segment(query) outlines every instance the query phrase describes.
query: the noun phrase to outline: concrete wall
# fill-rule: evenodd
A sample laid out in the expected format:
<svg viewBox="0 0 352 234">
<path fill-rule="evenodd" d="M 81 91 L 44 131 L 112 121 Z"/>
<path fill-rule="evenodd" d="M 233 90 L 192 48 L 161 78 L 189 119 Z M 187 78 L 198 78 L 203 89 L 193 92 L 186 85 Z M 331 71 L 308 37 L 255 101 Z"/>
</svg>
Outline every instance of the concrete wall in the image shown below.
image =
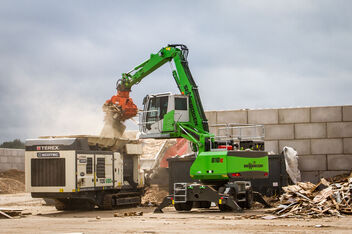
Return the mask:
<svg viewBox="0 0 352 234">
<path fill-rule="evenodd" d="M 12 149 L 0 148 L 0 171 L 5 171 L 11 169 L 15 169 L 19 170 L 24 171 L 24 160 L 25 150 L 23 149 Z"/>
<path fill-rule="evenodd" d="M 302 179 L 317 182 L 320 177 L 328 177 L 347 172 L 352 171 L 352 106 L 330 106 L 326 107 L 315 107 L 297 108 L 275 109 L 241 110 L 219 111 L 208 111 L 206 114 L 208 118 L 210 125 L 226 123 L 264 124 L 265 128 L 265 147 L 267 151 L 271 151 L 275 153 L 281 152 L 284 146 L 290 146 L 296 149 L 299 155 L 299 166 L 302 172 Z M 211 126 L 210 131 L 217 135 L 217 128 Z"/>
</svg>

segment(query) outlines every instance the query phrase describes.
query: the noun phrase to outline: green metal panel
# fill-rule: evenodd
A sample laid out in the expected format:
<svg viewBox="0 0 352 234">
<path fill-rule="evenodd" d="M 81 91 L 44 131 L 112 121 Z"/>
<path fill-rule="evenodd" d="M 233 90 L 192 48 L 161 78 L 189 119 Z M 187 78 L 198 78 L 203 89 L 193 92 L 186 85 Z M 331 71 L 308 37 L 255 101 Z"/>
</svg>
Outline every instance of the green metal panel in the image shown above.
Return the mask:
<svg viewBox="0 0 352 234">
<path fill-rule="evenodd" d="M 175 111 L 173 110 L 169 112 L 164 115 L 163 122 L 163 127 L 162 131 L 165 132 L 170 132 L 175 130 L 175 125 L 174 127 L 175 123 L 174 119 Z"/>
<path fill-rule="evenodd" d="M 240 157 L 232 156 L 228 156 L 227 159 L 227 169 L 228 173 L 237 173 L 255 171 L 269 172 L 268 161 L 268 156 L 266 156 L 255 158 Z"/>
<path fill-rule="evenodd" d="M 227 173 L 227 151 L 218 151 L 216 152 L 205 152 L 199 153 L 196 159 L 192 165 L 190 171 L 191 178 L 192 177 L 196 179 L 219 180 L 227 179 L 228 178 Z"/>
<path fill-rule="evenodd" d="M 226 151 L 214 151 L 212 152 L 205 152 L 199 153 L 196 159 L 192 165 L 190 170 L 190 174 L 192 178 L 203 180 L 224 180 L 228 179 L 228 174 L 233 173 L 253 172 L 256 171 L 269 172 L 268 157 L 267 155 L 265 156 L 253 158 L 252 156 L 244 157 L 228 156 Z"/>
</svg>

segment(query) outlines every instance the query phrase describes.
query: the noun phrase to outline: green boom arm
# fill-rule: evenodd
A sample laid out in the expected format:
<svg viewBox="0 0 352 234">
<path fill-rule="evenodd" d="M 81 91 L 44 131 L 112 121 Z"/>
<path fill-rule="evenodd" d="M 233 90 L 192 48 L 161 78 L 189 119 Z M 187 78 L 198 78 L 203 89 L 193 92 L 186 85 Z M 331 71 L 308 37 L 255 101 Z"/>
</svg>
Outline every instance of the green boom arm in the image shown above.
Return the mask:
<svg viewBox="0 0 352 234">
<path fill-rule="evenodd" d="M 187 60 L 188 50 L 185 45 L 177 44 L 173 45 L 169 45 L 163 48 L 156 54 L 151 54 L 149 59 L 136 67 L 130 72 L 122 74 L 122 79 L 118 81 L 117 89 L 121 91 L 130 91 L 132 86 L 139 83 L 142 79 L 166 63 L 173 61 L 177 70 L 171 71 L 181 93 L 188 96 L 190 101 L 189 103 L 190 119 L 189 123 L 176 123 L 176 131 L 170 134 L 171 137 L 182 137 L 188 139 L 196 145 L 199 151 L 207 151 L 209 143 L 209 139 L 213 138 L 213 135 L 209 133 L 208 121 L 207 121 L 196 84 L 189 69 Z"/>
</svg>

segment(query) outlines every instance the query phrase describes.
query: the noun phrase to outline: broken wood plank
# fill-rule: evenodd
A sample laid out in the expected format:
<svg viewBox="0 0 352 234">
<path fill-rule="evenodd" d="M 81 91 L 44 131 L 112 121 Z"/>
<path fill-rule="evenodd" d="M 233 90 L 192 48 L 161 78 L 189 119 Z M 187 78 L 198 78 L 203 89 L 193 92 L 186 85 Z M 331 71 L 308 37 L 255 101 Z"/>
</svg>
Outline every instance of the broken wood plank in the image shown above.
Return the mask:
<svg viewBox="0 0 352 234">
<path fill-rule="evenodd" d="M 8 215 L 4 212 L 0 211 L 0 214 L 7 218 L 12 219 L 14 218 Z"/>
<path fill-rule="evenodd" d="M 335 206 L 335 207 L 338 211 L 340 208 L 334 197 L 331 195 L 329 196 Z"/>
</svg>

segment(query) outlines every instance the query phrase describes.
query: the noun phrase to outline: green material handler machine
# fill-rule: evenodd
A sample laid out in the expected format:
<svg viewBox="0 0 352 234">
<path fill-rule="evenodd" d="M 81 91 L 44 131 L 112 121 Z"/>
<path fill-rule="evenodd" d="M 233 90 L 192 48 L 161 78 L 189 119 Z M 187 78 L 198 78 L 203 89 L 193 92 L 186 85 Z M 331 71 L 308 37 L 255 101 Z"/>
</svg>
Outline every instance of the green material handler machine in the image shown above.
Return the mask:
<svg viewBox="0 0 352 234">
<path fill-rule="evenodd" d="M 197 86 L 190 71 L 187 60 L 188 50 L 186 46 L 181 44 L 173 44 L 163 48 L 157 54 L 151 54 L 150 58 L 127 73 L 123 73 L 121 78 L 117 83 L 117 89 L 118 93 L 106 102 L 106 110 L 115 111 L 119 119 L 127 119 L 133 117 L 137 112 L 137 108 L 129 96 L 132 86 L 138 84 L 148 75 L 167 62 L 173 63 L 172 74 L 181 94 L 166 93 L 146 96 L 143 101 L 144 108 L 140 115 L 141 138 L 167 139 L 174 138 L 185 138 L 191 142 L 196 158 L 189 172 L 191 178 L 200 182 L 194 183 L 174 183 L 174 193 L 166 197 L 155 212 L 162 212 L 162 208 L 174 203 L 176 210 L 190 210 L 194 207 L 209 208 L 212 203 L 216 204 L 221 211 L 239 211 L 245 208 L 250 208 L 254 199 L 268 206 L 259 194 L 253 191 L 249 180 L 256 178 L 267 178 L 269 173 L 267 152 L 255 149 L 262 149 L 258 144 L 254 143 L 254 150 L 240 150 L 242 147 L 230 140 L 221 141 L 209 132 L 208 122 L 203 108 Z"/>
</svg>

